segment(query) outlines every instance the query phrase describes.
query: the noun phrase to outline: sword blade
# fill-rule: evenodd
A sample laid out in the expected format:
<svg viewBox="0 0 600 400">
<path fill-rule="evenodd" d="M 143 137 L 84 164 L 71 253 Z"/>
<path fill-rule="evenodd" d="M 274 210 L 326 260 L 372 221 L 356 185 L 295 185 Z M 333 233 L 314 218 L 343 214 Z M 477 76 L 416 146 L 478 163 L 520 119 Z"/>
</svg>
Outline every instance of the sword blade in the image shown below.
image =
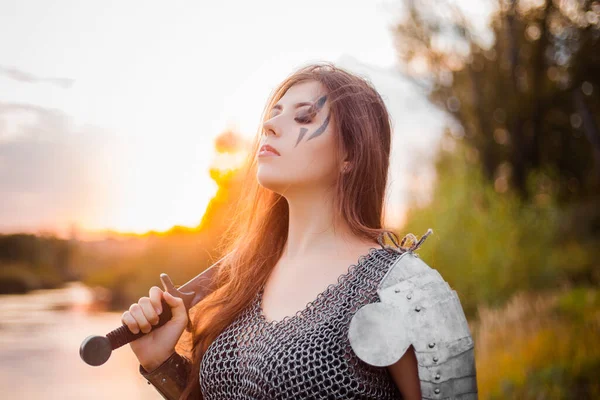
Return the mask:
<svg viewBox="0 0 600 400">
<path fill-rule="evenodd" d="M 160 278 L 162 282 L 164 289 L 174 296 L 182 298 L 187 310 L 193 307 L 197 304 L 214 290 L 214 280 L 219 267 L 218 265 L 226 258 L 230 256 L 234 252 L 230 252 L 198 275 L 176 289 L 171 280 L 166 273 L 161 273 Z"/>
</svg>

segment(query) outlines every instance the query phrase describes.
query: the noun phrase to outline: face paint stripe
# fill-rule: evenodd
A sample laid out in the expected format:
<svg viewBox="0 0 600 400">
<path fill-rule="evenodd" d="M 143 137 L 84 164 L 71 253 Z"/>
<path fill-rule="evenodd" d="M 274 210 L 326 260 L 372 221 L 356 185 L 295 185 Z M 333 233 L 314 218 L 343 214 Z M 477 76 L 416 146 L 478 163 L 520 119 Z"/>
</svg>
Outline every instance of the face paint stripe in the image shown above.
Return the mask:
<svg viewBox="0 0 600 400">
<path fill-rule="evenodd" d="M 322 109 L 327 99 L 327 95 L 325 95 L 323 96 L 317 100 L 317 102 L 311 106 L 309 110 L 309 114 L 314 116 L 315 115 Z"/>
<path fill-rule="evenodd" d="M 307 128 L 301 128 L 300 133 L 298 137 L 297 141 L 294 147 L 296 147 L 298 144 L 302 139 L 308 130 Z"/>
<path fill-rule="evenodd" d="M 307 140 L 307 141 L 322 134 L 325 130 L 326 129 L 329 122 L 330 116 L 328 115 L 326 119 L 323 123 Z"/>
<path fill-rule="evenodd" d="M 324 95 L 318 100 L 316 106 L 317 110 L 320 110 L 324 105 L 326 101 L 327 97 L 328 96 Z"/>
</svg>

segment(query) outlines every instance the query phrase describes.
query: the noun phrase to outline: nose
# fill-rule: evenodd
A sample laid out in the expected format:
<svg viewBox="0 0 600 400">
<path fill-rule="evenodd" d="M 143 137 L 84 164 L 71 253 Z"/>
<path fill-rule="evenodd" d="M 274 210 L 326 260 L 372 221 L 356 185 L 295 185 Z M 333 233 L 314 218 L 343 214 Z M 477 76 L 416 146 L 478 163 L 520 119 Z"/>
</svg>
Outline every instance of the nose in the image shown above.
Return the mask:
<svg viewBox="0 0 600 400">
<path fill-rule="evenodd" d="M 280 136 L 280 128 L 274 122 L 274 120 L 278 117 L 275 117 L 268 120 L 263 123 L 263 131 L 265 135 L 273 134 L 276 136 Z"/>
</svg>

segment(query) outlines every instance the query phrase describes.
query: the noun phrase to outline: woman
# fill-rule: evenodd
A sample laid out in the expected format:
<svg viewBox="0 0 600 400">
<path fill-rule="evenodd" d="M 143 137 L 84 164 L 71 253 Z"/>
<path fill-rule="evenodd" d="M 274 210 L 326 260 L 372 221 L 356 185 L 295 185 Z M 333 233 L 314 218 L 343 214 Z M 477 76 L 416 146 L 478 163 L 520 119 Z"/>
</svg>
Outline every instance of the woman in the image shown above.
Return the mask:
<svg viewBox="0 0 600 400">
<path fill-rule="evenodd" d="M 348 344 L 348 325 L 354 312 L 364 305 L 377 301 L 376 286 L 400 253 L 383 245 L 383 235 L 390 232 L 382 228 L 382 213 L 387 181 L 391 141 L 390 119 L 382 98 L 368 82 L 329 63 L 303 67 L 286 79 L 274 92 L 265 109 L 261 132 L 255 143 L 243 198 L 227 237 L 231 238 L 225 252 L 231 252 L 220 268 L 215 283 L 216 290 L 194 308 L 194 318 L 188 319 L 182 301 L 155 287 L 122 315 L 122 321 L 133 332 L 150 332 L 152 324 L 157 323 L 162 297 L 173 308 L 173 318 L 166 325 L 130 344 L 140 363 L 140 371 L 166 399 L 319 399 L 421 399 L 416 358 L 412 349 L 394 364 L 386 368 L 373 367 L 359 360 Z M 175 346 L 186 326 L 193 333 L 192 360 L 175 353 Z"/>
</svg>

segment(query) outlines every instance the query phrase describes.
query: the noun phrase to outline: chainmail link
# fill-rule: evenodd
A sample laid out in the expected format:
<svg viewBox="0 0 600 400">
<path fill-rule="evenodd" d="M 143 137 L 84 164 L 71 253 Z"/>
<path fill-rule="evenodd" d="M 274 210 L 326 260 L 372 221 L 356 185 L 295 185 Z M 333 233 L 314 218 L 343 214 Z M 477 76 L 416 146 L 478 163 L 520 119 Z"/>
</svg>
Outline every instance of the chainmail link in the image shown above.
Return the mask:
<svg viewBox="0 0 600 400">
<path fill-rule="evenodd" d="M 260 289 L 255 299 L 211 344 L 204 355 L 200 369 L 200 384 L 204 400 L 279 399 L 403 399 L 386 367 L 373 367 L 359 359 L 352 350 L 347 336 L 350 321 L 355 312 L 363 305 L 379 301 L 376 291 L 377 286 L 384 274 L 400 254 L 382 246 L 382 248 L 371 248 L 368 254 L 360 256 L 357 263 L 350 266 L 347 272 L 339 277 L 336 283 L 330 285 L 302 310 L 279 321 L 267 321 L 262 312 L 261 302 L 264 288 Z"/>
</svg>

